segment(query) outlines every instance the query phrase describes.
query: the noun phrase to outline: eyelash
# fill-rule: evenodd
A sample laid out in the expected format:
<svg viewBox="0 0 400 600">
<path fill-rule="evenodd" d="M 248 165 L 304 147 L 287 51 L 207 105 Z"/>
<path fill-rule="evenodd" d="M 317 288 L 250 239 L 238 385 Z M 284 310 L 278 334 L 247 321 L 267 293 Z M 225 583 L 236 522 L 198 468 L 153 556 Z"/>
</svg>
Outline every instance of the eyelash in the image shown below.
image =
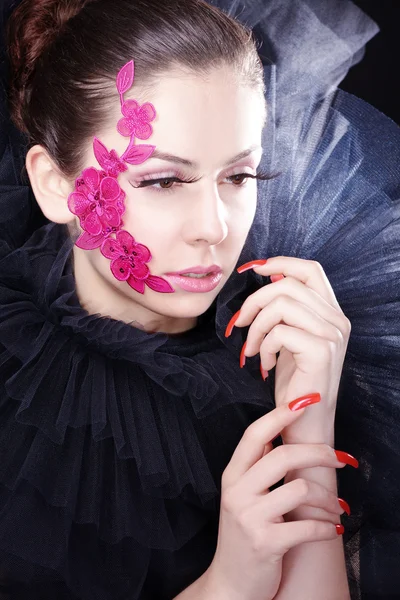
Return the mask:
<svg viewBox="0 0 400 600">
<path fill-rule="evenodd" d="M 176 187 L 166 188 L 156 188 L 155 185 L 166 181 L 176 183 L 183 183 L 188 184 L 197 182 L 200 178 L 185 179 L 183 175 L 179 173 L 175 176 L 165 177 L 154 179 L 142 179 L 139 183 L 139 185 L 134 185 L 131 183 L 132 187 L 138 189 L 142 189 L 146 187 L 150 187 L 157 193 L 173 193 L 175 188 Z M 258 171 L 255 175 L 247 173 L 239 173 L 228 177 L 225 179 L 230 179 L 243 176 L 247 180 L 248 178 L 260 180 L 272 180 L 280 174 L 270 174 L 263 171 Z M 240 185 L 233 184 L 235 187 L 240 188 L 244 187 L 245 182 Z"/>
</svg>

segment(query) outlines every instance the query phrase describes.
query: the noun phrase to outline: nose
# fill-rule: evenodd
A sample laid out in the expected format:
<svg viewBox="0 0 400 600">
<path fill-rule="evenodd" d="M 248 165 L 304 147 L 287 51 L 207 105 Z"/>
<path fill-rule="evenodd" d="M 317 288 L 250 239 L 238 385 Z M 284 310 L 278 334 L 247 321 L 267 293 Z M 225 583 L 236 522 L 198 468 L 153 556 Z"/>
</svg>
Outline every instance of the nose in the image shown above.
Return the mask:
<svg viewBox="0 0 400 600">
<path fill-rule="evenodd" d="M 190 210 L 184 226 L 183 236 L 187 244 L 196 245 L 200 244 L 215 245 L 219 244 L 226 238 L 228 231 L 227 222 L 227 209 L 218 192 L 217 185 L 210 185 L 198 191 L 195 198 L 191 198 Z"/>
</svg>

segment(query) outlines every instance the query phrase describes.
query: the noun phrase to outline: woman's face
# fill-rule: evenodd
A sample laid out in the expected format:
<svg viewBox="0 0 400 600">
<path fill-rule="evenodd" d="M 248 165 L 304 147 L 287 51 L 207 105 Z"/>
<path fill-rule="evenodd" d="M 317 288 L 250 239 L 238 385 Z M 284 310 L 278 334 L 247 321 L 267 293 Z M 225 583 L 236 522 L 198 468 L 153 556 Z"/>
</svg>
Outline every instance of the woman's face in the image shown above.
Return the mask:
<svg viewBox="0 0 400 600">
<path fill-rule="evenodd" d="M 172 284 L 175 293 L 157 293 L 146 286 L 144 295 L 132 289 L 127 282 L 116 281 L 110 269 L 110 261 L 101 254 L 100 249 L 88 251 L 74 247 L 74 264 L 78 295 L 83 306 L 91 313 L 99 313 L 131 323 L 148 331 L 181 332 L 193 327 L 198 317 L 209 308 L 235 267 L 252 223 L 256 209 L 257 187 L 256 180 L 234 177 L 242 173 L 255 174 L 261 159 L 261 138 L 265 117 L 264 97 L 258 92 L 239 84 L 229 70 L 221 68 L 212 72 L 206 80 L 197 76 L 173 72 L 162 78 L 150 97 L 140 97 L 140 83 L 135 83 L 126 97 L 153 104 L 157 114 L 152 123 L 153 133 L 147 141 L 136 140 L 137 144 L 153 144 L 157 153 L 171 155 L 167 160 L 152 157 L 140 165 L 127 165 L 128 170 L 118 176 L 118 183 L 126 194 L 123 226 L 136 240 L 150 249 L 153 258 L 148 264 L 151 274 L 161 276 Z M 216 287 L 208 291 L 187 291 L 166 274 L 181 271 L 190 271 L 192 267 L 208 267 L 212 265 L 219 267 L 222 275 Z M 121 157 L 130 139 L 120 135 L 115 126 L 122 116 L 117 95 L 115 117 L 111 126 L 96 136 L 110 149 L 115 149 Z M 99 168 L 91 146 L 88 150 L 86 165 Z M 163 184 L 140 187 L 143 179 L 167 179 Z M 167 180 L 172 177 L 183 179 L 199 179 L 194 183 L 172 183 Z M 234 158 L 245 153 L 243 158 Z"/>
</svg>

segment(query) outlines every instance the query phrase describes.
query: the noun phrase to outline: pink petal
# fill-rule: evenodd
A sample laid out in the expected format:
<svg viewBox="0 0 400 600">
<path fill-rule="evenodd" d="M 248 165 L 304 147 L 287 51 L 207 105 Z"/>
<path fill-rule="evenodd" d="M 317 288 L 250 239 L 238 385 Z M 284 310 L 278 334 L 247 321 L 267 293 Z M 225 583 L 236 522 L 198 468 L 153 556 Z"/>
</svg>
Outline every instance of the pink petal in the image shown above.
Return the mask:
<svg viewBox="0 0 400 600">
<path fill-rule="evenodd" d="M 127 117 L 130 117 L 132 113 L 136 115 L 137 109 L 138 111 L 139 106 L 138 102 L 132 99 L 128 99 L 130 100 L 125 101 L 121 109 L 122 114 Z"/>
<path fill-rule="evenodd" d="M 118 241 L 112 238 L 107 238 L 104 242 L 102 246 L 101 251 L 104 256 L 109 259 L 115 260 L 119 257 L 124 254 L 124 252 Z"/>
<path fill-rule="evenodd" d="M 119 185 L 115 179 L 111 177 L 106 177 L 101 181 L 100 188 L 100 193 L 102 198 L 107 202 L 111 202 L 117 199 L 120 195 L 121 189 Z"/>
<path fill-rule="evenodd" d="M 84 196 L 88 196 L 91 191 L 84 183 L 75 188 L 75 192 L 83 194 Z"/>
<path fill-rule="evenodd" d="M 117 129 L 119 133 L 123 136 L 128 137 L 130 137 L 132 133 L 132 127 L 129 122 L 126 118 L 123 118 L 118 121 L 117 125 Z"/>
<path fill-rule="evenodd" d="M 147 278 L 149 274 L 149 268 L 143 263 L 138 260 L 134 260 L 135 264 L 135 266 L 134 267 L 130 269 L 133 276 L 137 279 L 142 280 Z"/>
<path fill-rule="evenodd" d="M 120 257 L 111 263 L 110 267 L 113 274 L 119 281 L 125 281 L 129 278 L 130 274 L 130 270 L 128 261 L 124 260 L 124 259 Z"/>
<path fill-rule="evenodd" d="M 83 215 L 88 210 L 90 203 L 84 195 L 79 192 L 74 192 L 69 195 L 68 200 L 68 207 L 71 212 L 76 215 Z"/>
<path fill-rule="evenodd" d="M 135 243 L 135 248 L 134 246 L 133 252 L 136 252 L 138 256 L 139 260 L 146 263 L 150 261 L 152 257 L 152 256 L 149 249 L 144 245 L 137 243 Z"/>
<path fill-rule="evenodd" d="M 81 223 L 83 228 L 89 233 L 93 235 L 99 235 L 102 231 L 102 225 L 100 220 L 96 212 L 97 211 L 92 211 L 86 217 L 82 219 Z"/>
<path fill-rule="evenodd" d="M 100 219 L 102 223 L 104 228 L 108 226 L 109 227 L 117 227 L 120 225 L 121 221 L 120 215 L 115 207 L 111 205 L 105 205 L 103 215 Z"/>
<path fill-rule="evenodd" d="M 150 103 L 144 103 L 141 107 L 138 114 L 140 120 L 145 121 L 151 121 L 155 119 L 156 113 L 154 106 Z"/>
<path fill-rule="evenodd" d="M 80 237 L 79 237 L 75 243 L 79 248 L 86 250 L 91 250 L 100 247 L 104 240 L 104 237 L 102 233 L 97 236 L 92 236 L 88 233 L 85 230 Z"/>
<path fill-rule="evenodd" d="M 96 192 L 98 189 L 100 181 L 99 173 L 98 172 L 95 168 L 91 167 L 89 168 L 84 170 L 82 174 L 83 177 L 86 185 L 88 186 L 91 192 Z"/>
<path fill-rule="evenodd" d="M 145 280 L 145 284 L 149 287 L 155 291 L 163 293 L 172 293 L 176 291 L 172 287 L 167 281 L 162 278 L 157 276 L 149 275 L 149 277 Z"/>
<path fill-rule="evenodd" d="M 134 249 L 135 244 L 135 240 L 134 239 L 129 232 L 125 231 L 126 230 L 122 230 L 116 233 L 118 242 L 122 249 L 124 245 L 127 249 L 128 254 L 130 255 Z M 125 254 L 124 250 L 121 252 Z"/>
<path fill-rule="evenodd" d="M 137 280 L 132 276 L 130 276 L 128 280 L 128 284 L 136 291 L 142 294 L 144 294 L 145 289 L 145 285 L 143 280 Z"/>
<path fill-rule="evenodd" d="M 152 134 L 153 130 L 151 126 L 147 123 L 138 122 L 135 127 L 135 136 L 140 139 L 145 140 L 149 138 Z"/>
</svg>

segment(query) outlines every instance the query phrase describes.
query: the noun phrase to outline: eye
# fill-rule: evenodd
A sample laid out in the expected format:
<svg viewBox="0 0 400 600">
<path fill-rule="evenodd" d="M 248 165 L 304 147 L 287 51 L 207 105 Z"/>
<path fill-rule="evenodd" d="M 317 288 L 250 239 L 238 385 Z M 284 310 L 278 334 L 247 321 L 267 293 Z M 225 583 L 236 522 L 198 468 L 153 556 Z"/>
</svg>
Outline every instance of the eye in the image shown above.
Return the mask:
<svg viewBox="0 0 400 600">
<path fill-rule="evenodd" d="M 143 188 L 148 187 L 152 188 L 155 192 L 164 193 L 172 192 L 176 186 L 173 186 L 174 183 L 183 184 L 183 183 L 188 184 L 193 183 L 200 180 L 198 178 L 186 179 L 183 175 L 179 174 L 177 175 L 169 176 L 165 176 L 153 179 L 147 178 L 142 179 L 137 185 L 131 183 L 132 187 L 137 188 Z"/>
<path fill-rule="evenodd" d="M 256 178 L 250 174 L 246 173 L 241 173 L 239 174 L 233 175 L 226 178 L 226 179 L 231 180 L 231 181 L 234 185 L 234 187 L 241 187 L 248 181 L 246 180 L 253 177 Z"/>
<path fill-rule="evenodd" d="M 171 179 L 165 179 L 164 181 L 160 181 L 159 184 L 162 189 L 169 189 L 173 186 L 171 185 L 175 182 Z"/>
<path fill-rule="evenodd" d="M 262 171 L 258 171 L 255 175 L 248 173 L 241 173 L 230 176 L 225 179 L 231 180 L 235 187 L 239 187 L 237 188 L 244 187 L 245 182 L 248 178 L 260 180 L 268 180 L 273 179 L 281 173 L 272 174 Z"/>
</svg>

